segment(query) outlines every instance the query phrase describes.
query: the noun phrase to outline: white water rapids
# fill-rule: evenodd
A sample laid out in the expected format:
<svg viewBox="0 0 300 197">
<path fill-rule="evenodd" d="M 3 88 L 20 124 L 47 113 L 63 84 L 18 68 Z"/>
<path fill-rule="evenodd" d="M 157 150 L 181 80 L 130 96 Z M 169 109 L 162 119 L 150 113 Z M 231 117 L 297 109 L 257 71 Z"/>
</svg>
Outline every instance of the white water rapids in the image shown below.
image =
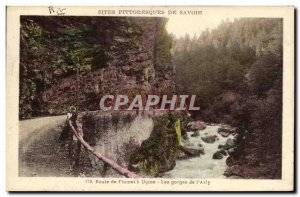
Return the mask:
<svg viewBox="0 0 300 197">
<path fill-rule="evenodd" d="M 192 132 L 188 132 L 189 140 L 193 145 L 188 147 L 193 148 L 199 148 L 199 144 L 202 144 L 204 151 L 204 155 L 200 155 L 200 157 L 195 157 L 190 159 L 178 160 L 176 161 L 176 165 L 172 171 L 166 172 L 163 177 L 168 178 L 195 178 L 199 179 L 204 178 L 227 178 L 223 174 L 227 167 L 226 162 L 226 158 L 229 156 L 225 156 L 221 159 L 212 159 L 214 153 L 219 150 L 218 147 L 220 144 L 224 145 L 228 138 L 233 138 L 231 134 L 229 137 L 224 137 L 217 132 L 217 131 L 220 126 L 207 126 L 206 129 L 200 131 L 199 133 L 200 135 L 196 137 L 191 137 Z M 219 138 L 212 144 L 204 142 L 201 138 L 210 135 L 215 135 Z"/>
</svg>

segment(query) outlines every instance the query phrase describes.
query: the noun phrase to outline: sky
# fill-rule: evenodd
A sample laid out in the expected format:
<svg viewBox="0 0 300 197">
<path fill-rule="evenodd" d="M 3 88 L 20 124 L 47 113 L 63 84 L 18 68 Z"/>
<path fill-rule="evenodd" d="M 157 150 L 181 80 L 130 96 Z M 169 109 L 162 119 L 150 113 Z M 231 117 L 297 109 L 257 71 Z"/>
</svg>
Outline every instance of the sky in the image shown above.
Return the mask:
<svg viewBox="0 0 300 197">
<path fill-rule="evenodd" d="M 187 32 L 192 37 L 195 33 L 198 37 L 200 35 L 203 30 L 204 32 L 207 28 L 210 30 L 216 28 L 222 21 L 222 20 L 226 21 L 227 19 L 233 22 L 234 18 L 235 17 L 223 16 L 214 16 L 212 20 L 212 17 L 194 16 L 172 16 L 171 18 L 170 16 L 166 27 L 168 32 L 173 34 L 177 37 L 175 38 L 184 37 Z"/>
</svg>

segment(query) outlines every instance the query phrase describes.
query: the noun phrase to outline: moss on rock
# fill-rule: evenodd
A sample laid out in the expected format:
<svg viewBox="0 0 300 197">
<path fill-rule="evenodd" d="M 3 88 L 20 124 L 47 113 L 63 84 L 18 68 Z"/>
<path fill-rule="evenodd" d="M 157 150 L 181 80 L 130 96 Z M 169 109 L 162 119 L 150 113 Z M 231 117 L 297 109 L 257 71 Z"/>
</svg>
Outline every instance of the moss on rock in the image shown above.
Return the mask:
<svg viewBox="0 0 300 197">
<path fill-rule="evenodd" d="M 179 151 L 179 145 L 175 128 L 175 123 L 177 119 L 175 115 L 169 114 L 154 118 L 154 128 L 152 132 L 150 137 L 142 143 L 140 149 L 136 153 L 131 156 L 128 169 L 135 172 L 143 176 L 148 177 L 155 177 L 162 173 L 170 170 L 174 168 L 176 157 Z"/>
</svg>

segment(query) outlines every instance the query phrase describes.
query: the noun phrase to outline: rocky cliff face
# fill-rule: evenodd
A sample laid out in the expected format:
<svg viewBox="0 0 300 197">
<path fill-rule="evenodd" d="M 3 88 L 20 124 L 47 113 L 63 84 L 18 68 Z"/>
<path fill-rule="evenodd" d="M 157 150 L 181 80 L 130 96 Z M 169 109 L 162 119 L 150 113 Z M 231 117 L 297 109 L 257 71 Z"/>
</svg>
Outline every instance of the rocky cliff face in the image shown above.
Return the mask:
<svg viewBox="0 0 300 197">
<path fill-rule="evenodd" d="M 127 167 L 129 164 L 129 160 L 130 156 L 140 148 L 142 142 L 149 138 L 149 137 L 152 132 L 154 124 L 151 116 L 147 114 L 136 114 L 136 112 L 128 111 L 116 111 L 112 113 L 110 112 L 95 111 L 93 112 L 88 112 L 83 115 L 83 125 L 84 139 L 100 153 L 118 163 L 119 165 Z M 94 168 L 98 168 L 101 167 L 97 158 L 91 156 L 91 162 Z"/>
<path fill-rule="evenodd" d="M 36 73 L 23 73 L 20 77 L 20 118 L 23 118 L 45 114 L 58 114 L 67 112 L 70 106 L 76 106 L 76 91 L 78 95 L 78 102 L 79 110 L 98 110 L 101 96 L 108 94 L 126 94 L 131 99 L 137 94 L 145 95 L 152 94 L 171 94 L 173 90 L 172 70 L 170 64 L 170 53 L 171 41 L 165 29 L 166 20 L 162 18 L 143 18 L 133 17 L 129 18 L 119 17 L 71 17 L 67 20 L 59 17 L 28 17 L 21 19 L 22 26 L 21 33 L 25 37 L 21 44 L 21 70 L 26 70 L 33 64 L 41 76 L 37 81 Z M 39 39 L 35 39 L 37 43 L 36 47 L 46 50 L 45 55 L 36 55 L 32 57 L 29 33 L 41 31 Z M 59 58 L 56 62 L 47 61 L 48 56 Z M 76 84 L 76 69 L 77 65 L 79 69 L 78 84 Z M 43 39 L 52 43 L 51 47 L 45 44 Z M 50 28 L 54 26 L 59 26 L 58 30 Z M 51 63 L 52 70 L 48 68 Z M 38 30 L 31 28 L 35 26 Z"/>
<path fill-rule="evenodd" d="M 84 112 L 82 115 L 82 126 L 84 139 L 98 152 L 122 166 L 144 177 L 154 177 L 163 175 L 165 172 L 174 168 L 176 159 L 179 152 L 179 146 L 178 137 L 175 130 L 175 123 L 176 117 L 172 115 L 160 112 L 159 113 L 151 112 L 141 112 L 137 113 L 133 111 L 115 111 L 111 112 L 95 111 L 90 112 Z M 82 168 L 88 168 L 95 176 L 100 172 L 104 172 L 99 176 L 114 177 L 120 177 L 120 175 L 112 169 L 105 167 L 103 162 L 91 154 L 82 154 L 82 156 L 80 164 Z"/>
</svg>

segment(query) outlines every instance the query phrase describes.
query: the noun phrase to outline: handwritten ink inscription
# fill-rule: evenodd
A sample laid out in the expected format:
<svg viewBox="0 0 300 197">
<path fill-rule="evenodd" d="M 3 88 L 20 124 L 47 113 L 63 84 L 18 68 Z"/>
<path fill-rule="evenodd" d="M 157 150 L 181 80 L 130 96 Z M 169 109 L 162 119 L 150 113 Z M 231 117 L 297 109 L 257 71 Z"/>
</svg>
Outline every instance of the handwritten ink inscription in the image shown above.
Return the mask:
<svg viewBox="0 0 300 197">
<path fill-rule="evenodd" d="M 65 15 L 66 9 L 66 8 L 55 7 L 53 6 L 49 6 L 48 9 L 50 14 L 63 15 Z"/>
</svg>

